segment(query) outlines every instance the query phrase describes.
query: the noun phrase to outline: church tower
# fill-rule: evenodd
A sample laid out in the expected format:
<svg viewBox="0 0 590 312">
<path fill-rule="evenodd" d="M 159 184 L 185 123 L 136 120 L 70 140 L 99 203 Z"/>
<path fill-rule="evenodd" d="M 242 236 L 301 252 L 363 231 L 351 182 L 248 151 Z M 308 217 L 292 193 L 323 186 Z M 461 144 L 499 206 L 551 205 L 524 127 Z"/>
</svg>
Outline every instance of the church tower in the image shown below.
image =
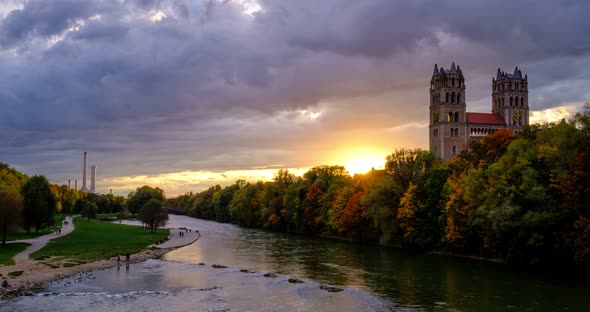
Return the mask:
<svg viewBox="0 0 590 312">
<path fill-rule="evenodd" d="M 509 74 L 498 69 L 496 77 L 492 79 L 492 112 L 501 115 L 504 119 L 507 128 L 515 132 L 529 123 L 528 87 L 528 78 L 526 73 L 523 78 L 521 70 L 516 66 L 514 72 Z"/>
<path fill-rule="evenodd" d="M 451 68 L 446 70 L 435 65 L 430 84 L 430 109 L 429 138 L 430 150 L 445 161 L 452 159 L 467 145 L 466 126 L 465 80 L 460 67 L 453 62 Z"/>
</svg>

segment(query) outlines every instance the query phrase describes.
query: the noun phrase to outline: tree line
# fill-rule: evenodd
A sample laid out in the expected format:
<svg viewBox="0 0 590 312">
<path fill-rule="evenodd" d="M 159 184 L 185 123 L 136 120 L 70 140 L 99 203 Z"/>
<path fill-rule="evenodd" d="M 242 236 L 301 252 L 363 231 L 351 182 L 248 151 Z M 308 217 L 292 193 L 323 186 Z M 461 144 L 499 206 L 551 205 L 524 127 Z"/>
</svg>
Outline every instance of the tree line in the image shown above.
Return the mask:
<svg viewBox="0 0 590 312">
<path fill-rule="evenodd" d="M 117 214 L 121 218 L 134 215 L 143 222 L 154 232 L 157 227 L 165 225 L 168 215 L 163 206 L 164 193 L 161 189 L 144 186 L 131 193 L 127 197 L 108 194 L 95 194 L 69 188 L 65 185 L 51 184 L 46 177 L 40 175 L 30 177 L 5 164 L 0 162 L 0 234 L 2 238 L 2 246 L 6 241 L 6 235 L 22 227 L 29 234 L 33 229 L 36 234 L 41 230 L 53 226 L 56 214 L 80 214 L 90 219 L 96 218 L 97 214 Z"/>
<path fill-rule="evenodd" d="M 472 143 L 452 161 L 443 164 L 432 152 L 416 149 L 400 149 L 387 156 L 384 170 L 373 170 L 365 174 L 350 176 L 342 166 L 317 166 L 298 178 L 287 170 L 279 170 L 272 181 L 251 183 L 242 180 L 225 187 L 217 185 L 198 193 L 190 193 L 166 200 L 165 205 L 194 217 L 277 231 L 312 234 L 428 251 L 435 250 L 503 259 L 512 263 L 567 263 L 590 264 L 590 105 L 586 104 L 584 112 L 560 122 L 528 126 L 516 135 L 505 128 Z"/>
</svg>

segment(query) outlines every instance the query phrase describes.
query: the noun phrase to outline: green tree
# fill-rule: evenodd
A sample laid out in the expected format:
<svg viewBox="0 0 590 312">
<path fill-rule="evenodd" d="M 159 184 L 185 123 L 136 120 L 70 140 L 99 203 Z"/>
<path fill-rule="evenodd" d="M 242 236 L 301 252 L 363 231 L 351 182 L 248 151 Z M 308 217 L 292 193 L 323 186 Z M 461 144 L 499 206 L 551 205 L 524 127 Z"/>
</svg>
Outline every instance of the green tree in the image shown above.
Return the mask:
<svg viewBox="0 0 590 312">
<path fill-rule="evenodd" d="M 426 151 L 419 149 L 400 149 L 387 156 L 385 166 L 387 172 L 395 177 L 400 182 L 403 189 L 406 190 L 412 182 L 417 185 L 422 183 L 427 172 L 437 161 L 434 153 L 430 151 Z"/>
<path fill-rule="evenodd" d="M 70 214 L 74 212 L 75 208 L 76 201 L 79 199 L 78 191 L 74 189 L 68 189 L 65 193 L 63 197 L 62 206 L 62 212 L 66 214 Z"/>
<path fill-rule="evenodd" d="M 96 219 L 98 209 L 97 205 L 93 202 L 91 201 L 87 201 L 84 207 L 81 212 L 82 216 L 87 217 L 88 220 L 92 219 Z"/>
<path fill-rule="evenodd" d="M 30 228 L 34 226 L 36 232 L 45 226 L 51 225 L 56 207 L 56 199 L 51 190 L 48 180 L 43 176 L 32 176 L 23 186 L 21 192 L 23 198 L 24 206 L 23 212 L 24 214 L 24 225 L 26 230 L 30 233 Z"/>
<path fill-rule="evenodd" d="M 165 198 L 163 190 L 157 187 L 155 188 L 146 185 L 136 189 L 137 190 L 129 194 L 127 202 L 127 206 L 130 213 L 136 214 L 146 203 L 152 199 L 155 199 L 163 202 Z"/>
<path fill-rule="evenodd" d="M 16 189 L 12 188 L 5 187 L 0 189 L 0 225 L 2 233 L 2 245 L 4 246 L 6 242 L 6 236 L 8 232 L 17 229 L 23 204 L 22 199 L 19 193 Z"/>
<path fill-rule="evenodd" d="M 156 229 L 161 226 L 165 226 L 169 218 L 167 210 L 163 206 L 163 202 L 155 198 L 151 198 L 147 203 L 145 203 L 139 211 L 137 215 L 138 219 L 150 227 L 151 233 L 155 233 Z"/>
</svg>

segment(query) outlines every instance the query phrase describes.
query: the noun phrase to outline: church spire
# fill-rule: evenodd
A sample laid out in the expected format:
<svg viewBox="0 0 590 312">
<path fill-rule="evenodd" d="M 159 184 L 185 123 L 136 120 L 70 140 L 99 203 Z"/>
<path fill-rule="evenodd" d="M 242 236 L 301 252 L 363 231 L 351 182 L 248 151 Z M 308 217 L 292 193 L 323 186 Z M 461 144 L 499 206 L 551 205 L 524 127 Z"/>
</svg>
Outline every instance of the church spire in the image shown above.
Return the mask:
<svg viewBox="0 0 590 312">
<path fill-rule="evenodd" d="M 452 64 L 450 72 L 451 74 L 455 74 L 457 73 L 455 64 L 453 61 Z"/>
<path fill-rule="evenodd" d="M 438 75 L 438 67 L 436 63 L 434 66 L 434 70 L 433 75 Z"/>
</svg>

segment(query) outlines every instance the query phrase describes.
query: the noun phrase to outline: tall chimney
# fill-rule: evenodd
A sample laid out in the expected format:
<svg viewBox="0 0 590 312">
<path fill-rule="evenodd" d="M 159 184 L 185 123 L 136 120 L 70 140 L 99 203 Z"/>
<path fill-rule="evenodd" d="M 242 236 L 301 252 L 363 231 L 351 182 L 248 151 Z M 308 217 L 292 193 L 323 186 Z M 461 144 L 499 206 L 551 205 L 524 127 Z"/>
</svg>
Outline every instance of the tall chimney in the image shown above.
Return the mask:
<svg viewBox="0 0 590 312">
<path fill-rule="evenodd" d="M 91 168 L 91 183 L 90 192 L 92 193 L 96 193 L 95 188 L 96 169 L 96 165 L 92 165 Z"/>
<path fill-rule="evenodd" d="M 71 181 L 69 178 L 68 183 L 68 188 L 71 188 Z"/>
<path fill-rule="evenodd" d="M 77 179 L 75 179 L 75 189 L 78 190 L 77 181 Z"/>
<path fill-rule="evenodd" d="M 84 152 L 83 163 L 83 174 L 82 187 L 81 191 L 86 192 L 88 192 L 88 190 L 86 186 L 86 182 L 87 166 L 87 152 Z"/>
</svg>

